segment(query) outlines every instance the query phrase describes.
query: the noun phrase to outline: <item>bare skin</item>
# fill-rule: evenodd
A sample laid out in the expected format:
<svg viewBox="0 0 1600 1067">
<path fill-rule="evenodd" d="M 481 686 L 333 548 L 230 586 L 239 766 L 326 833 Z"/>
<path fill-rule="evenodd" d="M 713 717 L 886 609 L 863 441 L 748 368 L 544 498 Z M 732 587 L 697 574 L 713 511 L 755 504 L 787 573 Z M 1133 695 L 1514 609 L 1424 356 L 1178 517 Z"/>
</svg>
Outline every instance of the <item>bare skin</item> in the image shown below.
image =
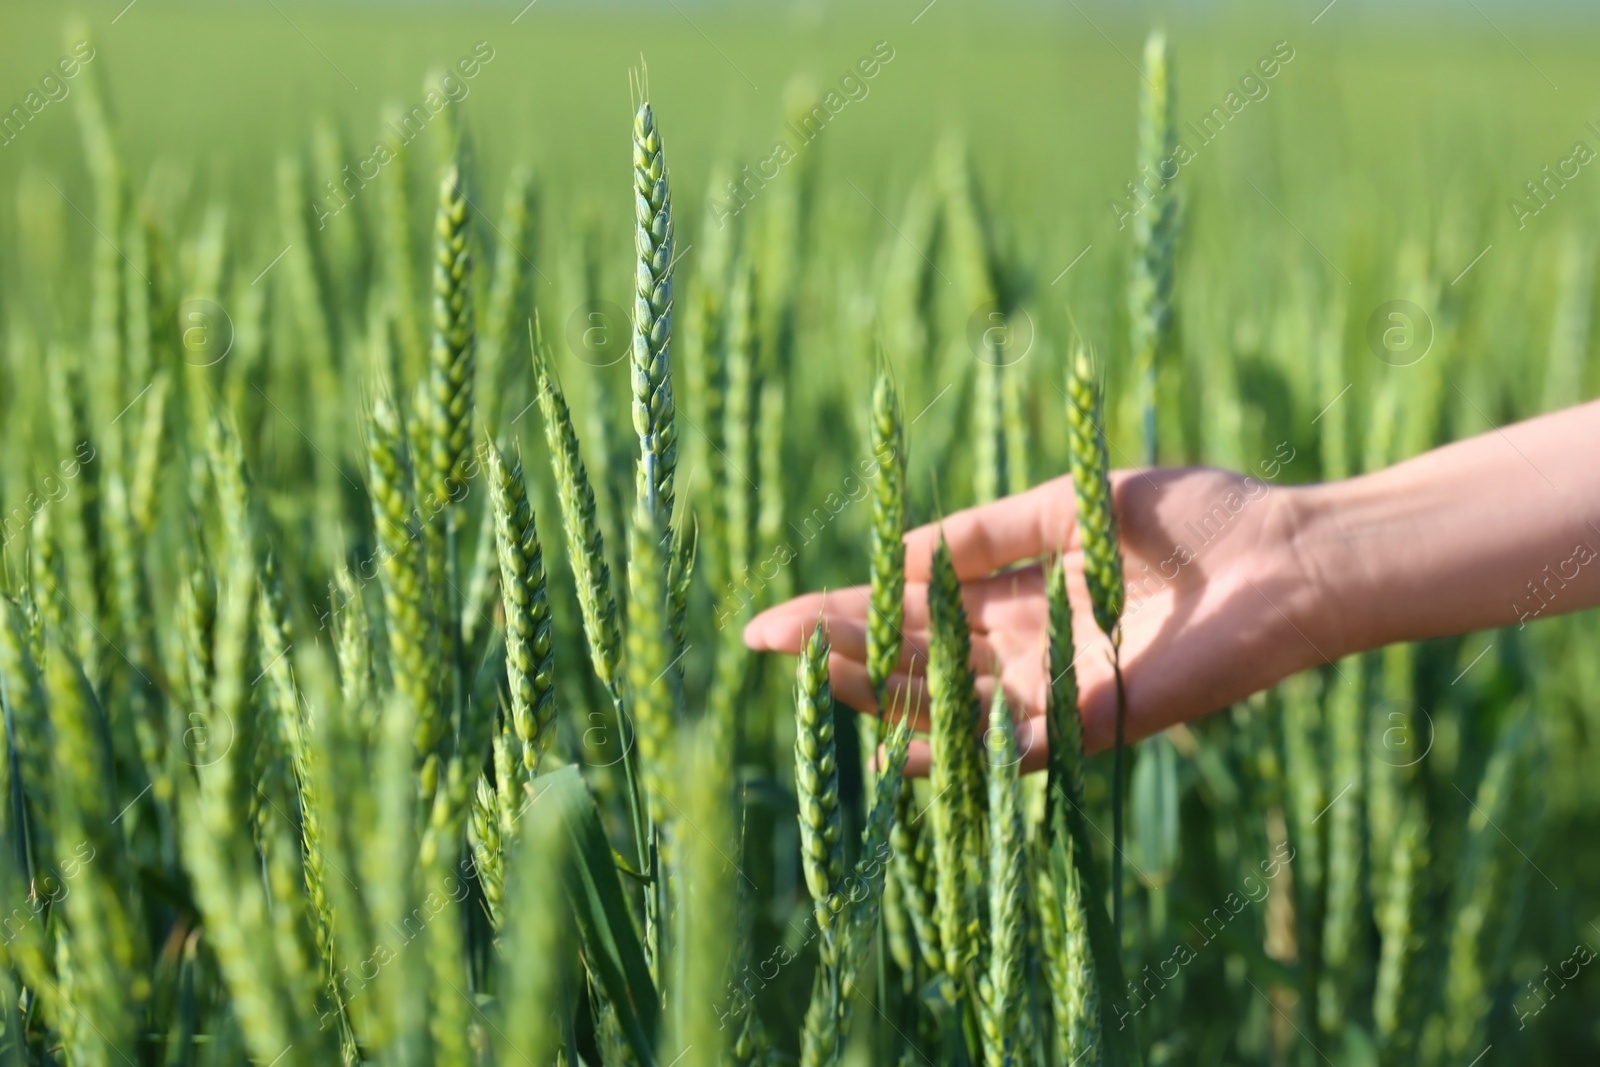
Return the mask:
<svg viewBox="0 0 1600 1067">
<path fill-rule="evenodd" d="M 1130 741 L 1220 710 L 1302 669 L 1391 643 L 1511 626 L 1600 604 L 1600 401 L 1458 441 L 1382 471 L 1339 482 L 1290 488 L 1212 468 L 1170 468 L 1113 472 L 1113 500 L 1120 521 L 1127 593 L 1122 645 Z M 928 625 L 926 580 L 940 529 L 950 546 L 973 630 L 973 663 L 985 703 L 999 682 L 1016 712 L 1026 769 L 1045 765 L 1046 613 L 1041 560 L 1065 552 L 1086 746 L 1092 753 L 1111 745 L 1116 711 L 1109 643 L 1090 615 L 1069 477 L 908 532 L 905 647 L 890 693 L 924 715 Z M 824 619 L 834 646 L 830 667 L 835 695 L 858 711 L 877 712 L 864 665 L 867 594 L 862 586 L 800 596 L 757 615 L 743 635 L 751 649 L 796 654 L 817 618 Z M 927 749 L 915 744 L 909 772 L 926 773 Z"/>
</svg>

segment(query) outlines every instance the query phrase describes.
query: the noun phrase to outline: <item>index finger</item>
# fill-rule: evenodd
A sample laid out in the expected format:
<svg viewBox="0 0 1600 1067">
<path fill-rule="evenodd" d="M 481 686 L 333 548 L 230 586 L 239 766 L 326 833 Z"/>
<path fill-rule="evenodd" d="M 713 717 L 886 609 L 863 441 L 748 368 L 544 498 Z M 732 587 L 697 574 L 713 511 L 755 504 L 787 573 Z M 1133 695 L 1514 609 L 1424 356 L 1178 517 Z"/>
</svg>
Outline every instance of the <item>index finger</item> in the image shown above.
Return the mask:
<svg viewBox="0 0 1600 1067">
<path fill-rule="evenodd" d="M 1028 490 L 985 505 L 965 509 L 936 522 L 918 528 L 905 534 L 907 580 L 924 581 L 931 579 L 931 561 L 941 530 L 948 544 L 958 577 L 964 580 L 982 577 L 1018 562 L 1066 549 L 1076 519 L 1071 477 L 1064 475 Z"/>
</svg>

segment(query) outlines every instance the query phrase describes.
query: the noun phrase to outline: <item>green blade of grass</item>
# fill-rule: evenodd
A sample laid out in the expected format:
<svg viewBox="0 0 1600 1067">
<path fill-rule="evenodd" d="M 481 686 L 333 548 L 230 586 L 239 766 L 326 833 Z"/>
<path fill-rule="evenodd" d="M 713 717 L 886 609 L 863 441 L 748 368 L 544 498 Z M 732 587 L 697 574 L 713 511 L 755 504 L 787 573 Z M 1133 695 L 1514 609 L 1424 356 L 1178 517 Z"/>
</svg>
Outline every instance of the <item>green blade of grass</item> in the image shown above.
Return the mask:
<svg viewBox="0 0 1600 1067">
<path fill-rule="evenodd" d="M 567 869 L 568 888 L 582 937 L 583 959 L 615 1011 L 629 1045 L 643 1067 L 653 1067 L 660 1020 L 659 1001 L 640 938 L 618 876 L 612 850 L 593 800 L 574 766 L 568 766 L 540 778 L 536 784 L 538 800 L 553 805 L 551 816 L 562 819 L 570 838 L 573 862 Z"/>
</svg>

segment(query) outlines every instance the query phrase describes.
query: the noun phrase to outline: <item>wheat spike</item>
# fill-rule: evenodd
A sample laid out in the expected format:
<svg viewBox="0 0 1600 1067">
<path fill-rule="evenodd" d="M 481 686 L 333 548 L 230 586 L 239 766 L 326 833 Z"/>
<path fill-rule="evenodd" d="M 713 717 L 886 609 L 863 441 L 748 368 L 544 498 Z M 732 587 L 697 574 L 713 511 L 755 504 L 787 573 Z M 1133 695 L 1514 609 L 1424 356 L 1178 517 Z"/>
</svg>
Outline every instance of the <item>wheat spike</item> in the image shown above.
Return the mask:
<svg viewBox="0 0 1600 1067">
<path fill-rule="evenodd" d="M 369 478 L 378 547 L 391 672 L 397 687 L 415 707 L 417 751 L 425 756 L 433 753 L 444 733 L 436 698 L 437 654 L 434 642 L 433 606 L 426 592 L 421 532 L 417 525 L 413 479 L 405 432 L 398 410 L 388 398 L 380 395 L 374 402 L 368 429 Z"/>
<path fill-rule="evenodd" d="M 511 840 L 503 833 L 502 800 L 508 789 L 497 787 L 497 782 L 509 782 L 513 776 L 510 733 L 503 728 L 493 737 L 494 780 L 487 771 L 480 774 L 473 790 L 468 817 L 468 835 L 476 875 L 482 888 L 491 923 L 498 929 L 504 922 L 503 910 L 505 871 L 504 858 Z M 503 768 L 506 778 L 499 777 Z"/>
<path fill-rule="evenodd" d="M 1379 1048 L 1379 1062 L 1388 1067 L 1412 1062 L 1424 997 L 1416 985 L 1426 942 L 1427 917 L 1425 909 L 1430 855 L 1426 809 L 1420 796 L 1412 796 L 1407 802 L 1396 832 L 1384 894 L 1377 904 L 1375 917 L 1382 941 L 1372 1008 Z"/>
<path fill-rule="evenodd" d="M 416 310 L 417 296 L 410 206 L 406 192 L 410 187 L 410 159 L 406 146 L 394 141 L 388 144 L 392 155 L 386 180 L 378 184 L 378 225 L 380 297 L 387 318 L 392 322 L 399 349 L 399 376 L 394 380 L 410 382 L 420 370 L 424 357 L 424 341 Z M 399 128 L 400 118 L 397 109 L 387 109 L 383 124 L 390 129 Z"/>
<path fill-rule="evenodd" d="M 1109 637 L 1114 631 L 1124 608 L 1124 588 L 1117 520 L 1112 501 L 1109 479 L 1109 461 L 1102 416 L 1103 407 L 1090 356 L 1080 343 L 1074 354 L 1068 382 L 1068 425 L 1071 447 L 1071 470 L 1077 506 L 1077 524 L 1084 555 L 1084 571 L 1096 622 Z"/>
<path fill-rule="evenodd" d="M 439 509 L 455 499 L 465 481 L 463 467 L 469 448 L 476 346 L 472 285 L 472 263 L 467 230 L 467 202 L 460 165 L 451 165 L 440 183 L 435 230 L 435 251 L 433 281 L 433 334 L 429 353 L 426 401 L 421 413 L 427 447 L 420 459 L 419 483 L 431 509 Z"/>
<path fill-rule="evenodd" d="M 900 782 L 897 810 L 891 837 L 892 855 L 892 877 L 897 886 L 901 905 L 912 928 L 922 961 L 931 970 L 941 969 L 943 964 L 936 904 L 928 887 L 930 872 L 928 834 L 917 812 L 915 794 L 909 781 Z"/>
<path fill-rule="evenodd" d="M 621 629 L 601 527 L 596 514 L 595 496 L 583 463 L 567 402 L 550 369 L 548 355 L 541 338 L 534 344 L 538 399 L 556 483 L 568 558 L 575 578 L 584 631 L 596 674 L 616 699 L 620 699 L 622 642 Z"/>
<path fill-rule="evenodd" d="M 756 476 L 758 505 L 755 530 L 758 560 L 772 560 L 783 550 L 785 534 L 785 463 L 784 456 L 785 434 L 786 386 L 780 377 L 774 376 L 761 383 L 757 411 L 758 447 Z M 764 591 L 768 603 L 780 602 L 791 594 L 793 575 L 788 567 L 780 567 L 777 574 Z"/>
<path fill-rule="evenodd" d="M 1467 822 L 1459 873 L 1455 881 L 1442 1002 L 1444 1052 L 1453 1057 L 1472 1056 L 1484 1047 L 1487 1023 L 1483 1008 L 1504 968 L 1510 943 L 1505 933 L 1518 922 L 1522 887 L 1528 881 L 1530 866 L 1509 859 L 1507 833 L 1515 835 L 1529 808 L 1536 775 L 1532 757 L 1533 724 L 1522 707 L 1521 712 L 1502 732 L 1480 780 Z"/>
<path fill-rule="evenodd" d="M 1071 448 L 1070 463 L 1077 509 L 1077 530 L 1083 553 L 1083 570 L 1096 623 L 1112 642 L 1117 698 L 1112 795 L 1113 829 L 1112 895 L 1113 921 L 1119 935 L 1122 928 L 1123 826 L 1125 785 L 1124 746 L 1126 703 L 1120 667 L 1120 623 L 1125 596 L 1119 535 L 1109 479 L 1109 463 L 1100 390 L 1087 352 L 1080 343 L 1075 350 L 1068 381 L 1068 429 Z"/>
<path fill-rule="evenodd" d="M 872 491 L 870 591 L 867 661 L 869 678 L 880 707 L 885 706 L 885 686 L 900 657 L 904 621 L 905 557 L 904 537 L 906 518 L 904 440 L 898 396 L 886 362 L 880 360 L 874 383 L 871 412 L 871 450 L 879 472 Z"/>
<path fill-rule="evenodd" d="M 1102 1059 L 1100 1025 L 1099 986 L 1089 939 L 1082 883 L 1069 853 L 1068 872 L 1061 899 L 1064 910 L 1064 931 L 1067 947 L 1067 985 L 1070 990 L 1065 1021 L 1060 1023 L 1067 1045 L 1062 1051 L 1068 1062 L 1079 1062 L 1088 1067 L 1097 1067 Z"/>
<path fill-rule="evenodd" d="M 1177 131 L 1170 51 L 1164 34 L 1158 31 L 1148 37 L 1144 54 L 1144 77 L 1141 95 L 1138 160 L 1142 183 L 1150 192 L 1149 200 L 1133 217 L 1133 270 L 1129 288 L 1129 307 L 1135 388 L 1131 392 L 1139 418 L 1143 462 L 1153 466 L 1158 460 L 1158 386 L 1162 354 L 1170 344 L 1173 319 L 1173 293 L 1180 206 L 1175 192 Z"/>
<path fill-rule="evenodd" d="M 634 120 L 633 155 L 637 260 L 631 358 L 633 389 L 633 423 L 641 447 L 636 491 L 652 511 L 663 515 L 663 528 L 671 517 L 674 503 L 677 444 L 671 376 L 670 349 L 672 306 L 673 228 L 670 191 L 662 144 L 648 101 L 641 103 Z"/>
<path fill-rule="evenodd" d="M 1318 991 L 1318 1019 L 1325 1033 L 1337 1031 L 1348 1011 L 1345 991 L 1356 984 L 1356 976 L 1366 970 L 1361 954 L 1362 892 L 1365 853 L 1361 838 L 1367 783 L 1363 775 L 1366 763 L 1366 706 L 1361 686 L 1359 661 L 1350 657 L 1339 668 L 1326 699 L 1327 749 L 1331 788 L 1343 791 L 1321 821 L 1327 822 L 1328 874 L 1322 942 L 1322 971 Z"/>
<path fill-rule="evenodd" d="M 555 718 L 554 665 L 550 611 L 546 595 L 543 556 L 532 510 L 528 501 L 520 461 L 510 466 L 493 442 L 487 444 L 488 474 L 498 550 L 505 621 L 506 661 L 511 694 L 512 724 L 521 747 L 520 760 L 524 775 L 534 775 L 541 754 L 550 742 Z"/>
<path fill-rule="evenodd" d="M 828 675 L 829 644 L 819 622 L 808 640 L 797 667 L 795 763 L 796 786 L 799 797 L 802 859 L 806 884 L 819 908 L 819 921 L 825 922 L 823 910 L 844 875 L 843 831 L 839 803 L 838 759 L 835 742 L 835 714 Z"/>
<path fill-rule="evenodd" d="M 990 1067 L 1006 1067 L 1023 1061 L 1018 1031 L 1024 997 L 1024 972 L 1027 954 L 1026 885 L 1026 864 L 1018 767 L 1020 760 L 1013 721 L 999 686 L 991 707 L 985 747 L 988 762 L 989 850 L 987 858 L 988 918 L 991 928 L 987 974 L 983 975 L 980 1014 L 985 1063 Z"/>
<path fill-rule="evenodd" d="M 1071 612 L 1064 561 L 1059 560 L 1048 570 L 1047 593 L 1049 628 L 1047 658 L 1049 674 L 1046 719 L 1050 782 L 1050 804 L 1058 803 L 1058 788 L 1071 804 L 1081 807 L 1083 799 L 1083 754 L 1082 722 L 1078 709 L 1078 694 Z"/>
<path fill-rule="evenodd" d="M 982 829 L 988 823 L 978 791 L 982 789 L 982 771 L 973 740 L 977 736 L 978 708 L 975 680 L 970 663 L 970 634 L 949 549 L 942 538 L 933 556 L 933 575 L 927 590 L 932 628 L 927 676 L 931 724 L 931 761 L 930 786 L 935 794 L 930 806 L 940 942 L 945 973 L 959 987 L 965 980 L 965 965 L 977 955 L 976 886 L 969 866 L 983 855 Z"/>
<path fill-rule="evenodd" d="M 508 179 L 498 232 L 499 238 L 486 305 L 477 361 L 478 384 L 473 395 L 478 397 L 486 425 L 498 426 L 513 367 L 511 356 L 520 354 L 522 327 L 532 305 L 533 260 L 538 203 L 529 171 L 518 166 Z"/>
</svg>

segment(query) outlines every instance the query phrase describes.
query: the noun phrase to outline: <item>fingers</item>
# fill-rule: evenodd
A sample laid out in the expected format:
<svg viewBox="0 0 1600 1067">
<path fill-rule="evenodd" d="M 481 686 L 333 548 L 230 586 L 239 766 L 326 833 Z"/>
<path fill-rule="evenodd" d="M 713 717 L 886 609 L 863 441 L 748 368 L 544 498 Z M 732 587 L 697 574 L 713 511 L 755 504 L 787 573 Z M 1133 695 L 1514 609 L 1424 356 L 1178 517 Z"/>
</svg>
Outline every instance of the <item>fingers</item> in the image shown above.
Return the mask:
<svg viewBox="0 0 1600 1067">
<path fill-rule="evenodd" d="M 870 603 L 868 586 L 856 586 L 822 593 L 806 594 L 762 612 L 748 623 L 743 634 L 746 645 L 755 650 L 798 654 L 820 618 L 830 634 L 865 633 Z M 1047 610 L 1042 596 L 1043 578 L 1040 568 L 1029 568 L 962 583 L 963 602 L 975 635 L 1008 630 L 1031 634 L 1043 628 Z M 904 617 L 900 629 L 908 637 L 915 632 L 925 632 L 929 626 L 926 582 L 911 582 L 906 585 Z M 836 645 L 844 638 L 834 637 Z"/>
<path fill-rule="evenodd" d="M 1066 548 L 1074 523 L 1075 509 L 1070 477 L 1064 476 L 993 503 L 960 511 L 942 520 L 913 530 L 905 536 L 907 578 L 924 581 L 931 577 L 931 560 L 941 532 L 948 543 L 958 576 L 964 580 L 984 576 L 1012 564 Z"/>
<path fill-rule="evenodd" d="M 985 633 L 992 635 L 1027 635 L 1030 639 L 1045 632 L 1048 619 L 1048 605 L 1044 595 L 1044 575 L 1040 567 L 1030 567 L 977 580 L 964 581 L 962 585 L 962 599 L 974 635 Z"/>
<path fill-rule="evenodd" d="M 843 621 L 829 624 L 826 632 L 833 653 L 857 664 L 865 664 L 867 660 L 867 628 L 858 624 Z M 929 631 L 908 629 L 903 633 L 898 660 L 893 667 L 896 672 L 918 676 L 925 674 L 929 658 Z M 969 663 L 978 675 L 990 674 L 1001 669 L 1005 658 L 999 648 L 999 644 L 984 633 L 972 633 L 971 638 L 971 654 Z"/>
<path fill-rule="evenodd" d="M 747 624 L 743 635 L 746 645 L 753 649 L 797 654 L 819 620 L 825 620 L 830 626 L 839 622 L 852 622 L 860 626 L 865 625 L 869 603 L 866 586 L 857 586 L 838 590 L 805 594 L 761 612 Z"/>
</svg>

